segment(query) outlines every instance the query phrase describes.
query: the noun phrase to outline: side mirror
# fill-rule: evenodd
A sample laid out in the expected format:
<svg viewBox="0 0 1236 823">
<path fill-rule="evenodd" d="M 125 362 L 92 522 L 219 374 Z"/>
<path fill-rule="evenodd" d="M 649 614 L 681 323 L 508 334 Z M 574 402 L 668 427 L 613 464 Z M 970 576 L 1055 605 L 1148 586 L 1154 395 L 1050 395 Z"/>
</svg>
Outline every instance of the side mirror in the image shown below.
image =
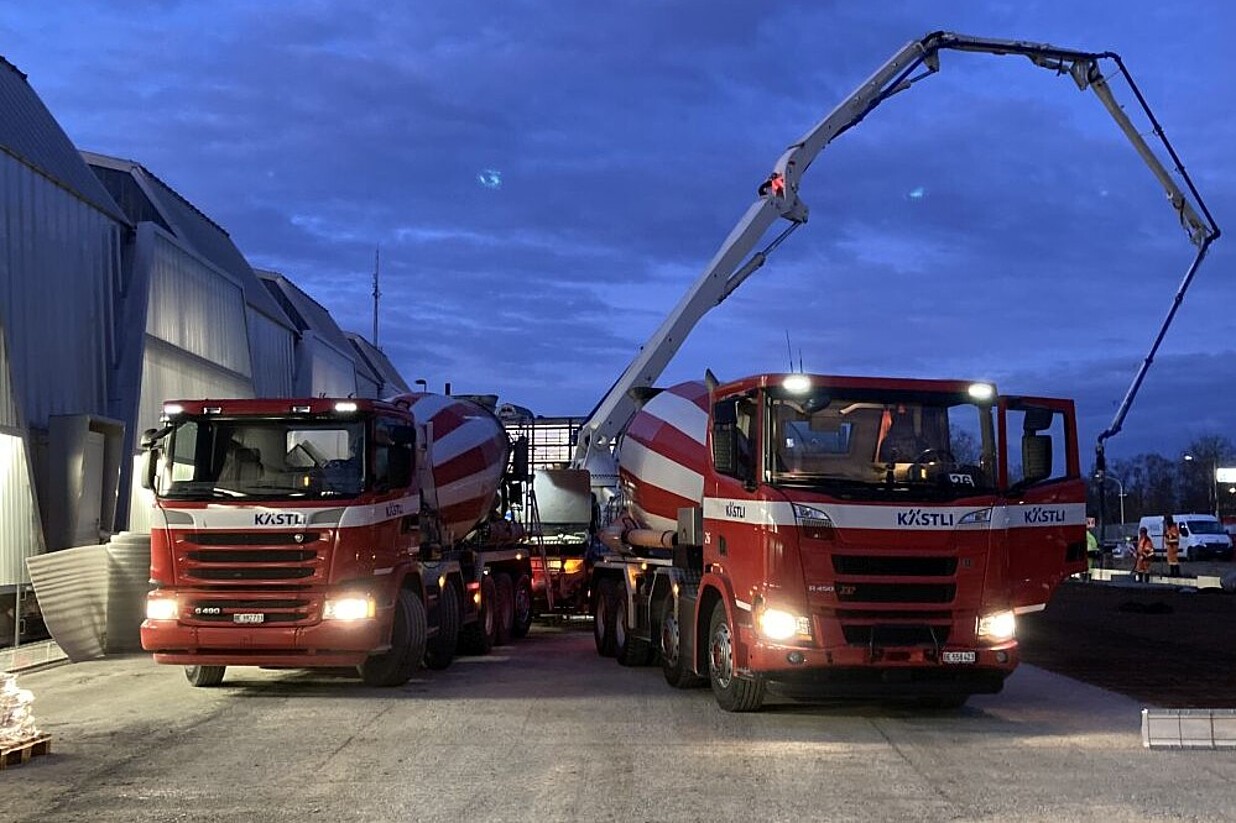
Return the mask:
<svg viewBox="0 0 1236 823">
<path fill-rule="evenodd" d="M 153 490 L 155 485 L 155 478 L 157 473 L 159 461 L 161 457 L 161 450 L 152 445 L 148 446 L 144 444 L 145 452 L 143 458 L 141 476 L 140 481 L 143 488 L 149 490 Z"/>
<path fill-rule="evenodd" d="M 411 426 L 394 426 L 391 430 L 391 437 L 392 441 L 395 445 L 406 446 L 413 446 L 415 443 L 415 427 Z"/>
<path fill-rule="evenodd" d="M 406 446 L 390 447 L 388 475 L 391 488 L 406 488 L 412 483 L 413 470 L 412 450 Z"/>
<path fill-rule="evenodd" d="M 520 435 L 513 444 L 512 467 L 512 479 L 516 481 L 525 481 L 530 475 L 529 444 L 526 436 Z"/>
<path fill-rule="evenodd" d="M 1023 476 L 1025 482 L 1033 483 L 1052 477 L 1052 439 L 1050 435 L 1027 434 L 1022 436 L 1022 454 Z"/>
<path fill-rule="evenodd" d="M 144 450 L 149 450 L 156 444 L 160 436 L 160 431 L 151 427 L 143 432 L 140 439 L 140 447 Z"/>
</svg>

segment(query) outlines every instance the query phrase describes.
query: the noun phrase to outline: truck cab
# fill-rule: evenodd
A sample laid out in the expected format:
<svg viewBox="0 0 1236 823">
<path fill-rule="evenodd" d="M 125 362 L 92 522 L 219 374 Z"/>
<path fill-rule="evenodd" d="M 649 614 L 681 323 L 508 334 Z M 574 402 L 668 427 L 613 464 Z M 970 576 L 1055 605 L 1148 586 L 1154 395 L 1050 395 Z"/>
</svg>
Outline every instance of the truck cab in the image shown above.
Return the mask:
<svg viewBox="0 0 1236 823">
<path fill-rule="evenodd" d="M 675 397 L 672 390 L 649 400 L 619 449 L 628 506 L 647 524 L 670 527 L 669 508 L 678 501 L 673 550 L 640 557 L 641 570 L 606 588 L 628 597 L 613 610 L 629 620 L 615 650 L 620 656 L 632 641 L 660 650 L 667 677 L 675 685 L 707 676 L 723 707 L 741 710 L 758 706 L 766 681 L 848 695 L 906 694 L 956 700 L 972 693 L 997 691 L 1018 662 L 1014 615 L 1042 608 L 1062 578 L 1085 569 L 1084 488 L 1079 472 L 1072 404 L 1065 400 L 999 397 L 988 383 L 765 374 Z M 693 400 L 701 414 L 685 414 L 683 399 Z M 707 429 L 689 433 L 688 418 Z"/>
</svg>

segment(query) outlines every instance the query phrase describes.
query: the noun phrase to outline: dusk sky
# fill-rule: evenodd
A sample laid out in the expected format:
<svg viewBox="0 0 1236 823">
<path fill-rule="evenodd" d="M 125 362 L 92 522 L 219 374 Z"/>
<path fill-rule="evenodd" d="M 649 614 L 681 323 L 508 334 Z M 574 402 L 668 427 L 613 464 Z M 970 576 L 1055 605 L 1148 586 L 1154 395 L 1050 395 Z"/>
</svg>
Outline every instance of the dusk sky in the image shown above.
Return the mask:
<svg viewBox="0 0 1236 823">
<path fill-rule="evenodd" d="M 328 308 L 343 327 L 370 335 L 374 248 L 382 254 L 381 345 L 409 382 L 424 377 L 433 389 L 495 394 L 545 415 L 586 414 L 685 292 L 750 204 L 780 154 L 911 38 L 939 29 L 1121 54 L 1222 229 L 1236 235 L 1236 8 L 1222 2 L 764 3 L 730 1 L 329 3 L 325 2 L 58 2 L 0 10 L 0 53 L 19 68 L 78 147 L 139 161 L 226 229 L 253 265 L 281 271 Z M 812 218 L 735 295 L 701 321 L 660 382 L 699 378 L 708 367 L 723 379 L 788 368 L 787 332 L 795 361 L 813 372 L 993 380 L 1007 393 L 1073 397 L 1079 405 L 1085 463 L 1153 339 L 1194 251 L 1150 173 L 1093 95 L 1021 58 L 945 53 L 940 73 L 891 100 L 819 155 L 800 188 Z M 1236 435 L 1236 236 L 1216 242 L 1110 455 L 1176 453 L 1198 434 Z M 1125 85 L 1115 83 L 1121 102 L 1134 103 Z"/>
</svg>

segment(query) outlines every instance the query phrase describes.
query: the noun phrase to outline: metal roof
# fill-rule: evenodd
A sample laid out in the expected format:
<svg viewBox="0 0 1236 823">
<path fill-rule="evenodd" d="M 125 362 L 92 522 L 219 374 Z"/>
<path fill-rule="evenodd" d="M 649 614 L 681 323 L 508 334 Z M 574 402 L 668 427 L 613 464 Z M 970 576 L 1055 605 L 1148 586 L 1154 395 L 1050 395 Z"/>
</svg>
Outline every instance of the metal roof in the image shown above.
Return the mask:
<svg viewBox="0 0 1236 823">
<path fill-rule="evenodd" d="M 328 342 L 342 354 L 354 360 L 353 350 L 343 332 L 327 309 L 320 304 L 281 273 L 262 269 L 255 269 L 255 273 L 297 328 L 298 332 L 311 331 Z"/>
<path fill-rule="evenodd" d="M 0 57 L 0 141 L 0 149 L 82 200 L 124 224 L 130 224 L 124 213 L 88 167 L 67 135 L 27 81 L 27 76 L 6 60 Z"/>
<path fill-rule="evenodd" d="M 296 328 L 275 300 L 255 275 L 254 270 L 233 242 L 226 231 L 146 168 L 135 161 L 82 151 L 82 157 L 100 175 L 95 179 L 106 181 L 113 187 L 117 185 L 115 172 L 127 173 L 136 183 L 145 197 L 122 196 L 122 202 L 133 211 L 130 216 L 135 221 L 150 219 L 151 215 L 143 212 L 148 204 L 153 207 L 163 225 L 171 230 L 181 242 L 214 265 L 231 275 L 242 287 L 249 305 L 289 329 Z"/>
<path fill-rule="evenodd" d="M 383 385 L 384 390 L 402 393 L 406 393 L 411 391 L 408 385 L 383 351 L 370 343 L 366 338 L 354 332 L 344 332 L 359 356 L 379 378 L 378 382 Z"/>
</svg>

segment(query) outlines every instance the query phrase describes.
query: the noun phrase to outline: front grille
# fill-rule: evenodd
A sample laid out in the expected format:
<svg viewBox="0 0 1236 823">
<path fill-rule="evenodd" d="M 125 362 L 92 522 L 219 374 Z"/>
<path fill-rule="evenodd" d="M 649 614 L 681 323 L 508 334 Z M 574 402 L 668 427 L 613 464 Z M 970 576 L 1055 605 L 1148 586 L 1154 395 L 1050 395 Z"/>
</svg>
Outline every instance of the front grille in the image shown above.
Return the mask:
<svg viewBox="0 0 1236 823">
<path fill-rule="evenodd" d="M 203 563 L 274 563 L 301 562 L 315 558 L 317 554 L 315 550 L 301 549 L 234 550 L 220 549 L 190 551 L 186 555 L 189 559 Z"/>
<path fill-rule="evenodd" d="M 883 625 L 843 625 L 843 632 L 846 642 L 851 645 L 882 647 L 905 646 L 927 646 L 936 647 L 947 642 L 950 631 L 948 626 L 896 624 Z"/>
<path fill-rule="evenodd" d="M 318 540 L 322 536 L 317 532 L 294 532 L 290 533 L 270 532 L 242 532 L 238 533 L 205 531 L 186 536 L 183 542 L 201 546 L 266 546 L 299 545 Z"/>
<path fill-rule="evenodd" d="M 869 603 L 948 603 L 953 601 L 956 587 L 952 584 L 892 583 L 837 583 L 836 588 L 838 599 L 842 602 Z"/>
<path fill-rule="evenodd" d="M 311 603 L 307 598 L 224 598 L 212 599 L 204 598 L 191 601 L 187 607 L 188 616 L 192 621 L 215 624 L 235 624 L 234 613 L 261 613 L 264 617 L 261 624 L 237 624 L 247 626 L 251 625 L 286 624 L 308 620 Z"/>
<path fill-rule="evenodd" d="M 275 580 L 300 579 L 313 576 L 315 569 L 306 567 L 249 567 L 245 568 L 191 568 L 186 571 L 186 577 L 201 580 Z"/>
<path fill-rule="evenodd" d="M 331 531 L 203 531 L 185 534 L 178 542 L 178 574 L 186 580 L 226 587 L 252 584 L 256 581 L 264 581 L 270 585 L 284 585 L 296 581 L 310 582 L 324 576 L 328 555 L 324 548 L 330 545 Z"/>
<path fill-rule="evenodd" d="M 860 576 L 885 576 L 950 577 L 955 573 L 957 566 L 957 559 L 953 557 L 920 557 L 833 555 L 832 560 L 836 574 Z"/>
<path fill-rule="evenodd" d="M 935 611 L 872 609 L 837 609 L 835 613 L 839 620 L 869 621 L 892 620 L 931 621 L 950 621 L 953 612 L 945 610 Z"/>
</svg>

